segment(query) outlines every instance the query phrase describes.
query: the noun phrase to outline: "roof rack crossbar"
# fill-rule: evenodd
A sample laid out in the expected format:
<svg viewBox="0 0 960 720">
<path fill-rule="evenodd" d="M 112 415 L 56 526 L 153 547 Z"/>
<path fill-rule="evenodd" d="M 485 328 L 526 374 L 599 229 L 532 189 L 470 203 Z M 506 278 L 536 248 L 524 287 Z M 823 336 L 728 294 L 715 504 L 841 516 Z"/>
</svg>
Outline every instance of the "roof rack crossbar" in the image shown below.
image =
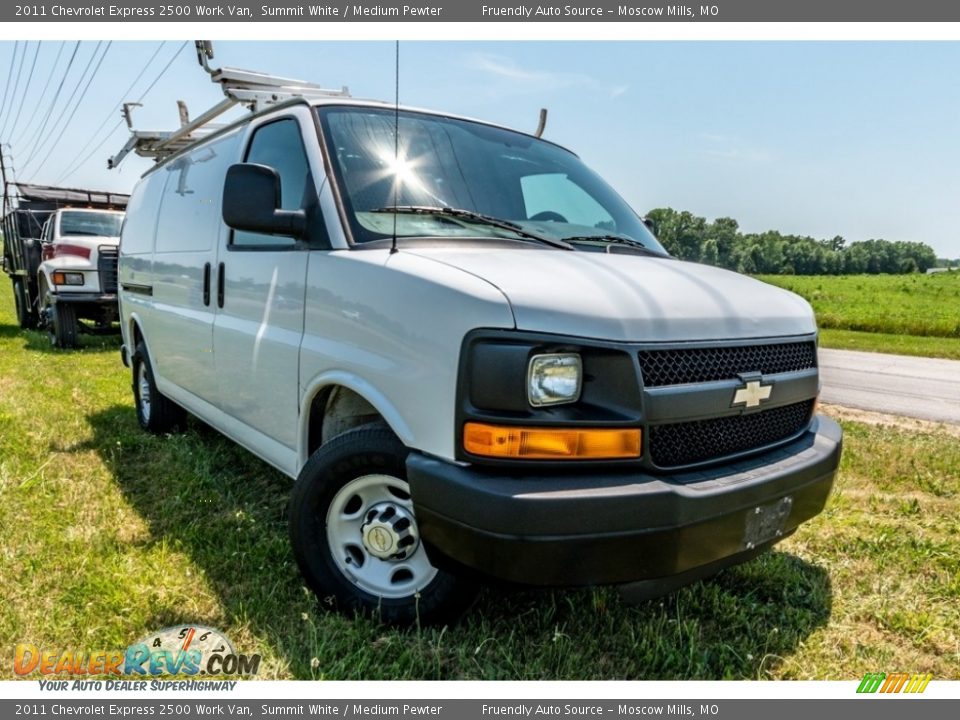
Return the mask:
<svg viewBox="0 0 960 720">
<path fill-rule="evenodd" d="M 254 112 L 289 99 L 298 97 L 311 100 L 329 97 L 351 97 L 346 85 L 338 90 L 325 88 L 309 82 L 235 68 L 210 68 L 206 60 L 212 57 L 212 45 L 207 41 L 197 41 L 196 46 L 200 63 L 213 82 L 220 85 L 225 99 L 193 120 L 172 131 L 151 131 L 133 130 L 129 117 L 129 109 L 125 107 L 128 123 L 131 128 L 131 136 L 120 151 L 108 159 L 107 166 L 111 169 L 116 168 L 130 152 L 160 161 L 201 139 L 215 128 L 210 121 L 236 106 L 241 105 Z"/>
</svg>

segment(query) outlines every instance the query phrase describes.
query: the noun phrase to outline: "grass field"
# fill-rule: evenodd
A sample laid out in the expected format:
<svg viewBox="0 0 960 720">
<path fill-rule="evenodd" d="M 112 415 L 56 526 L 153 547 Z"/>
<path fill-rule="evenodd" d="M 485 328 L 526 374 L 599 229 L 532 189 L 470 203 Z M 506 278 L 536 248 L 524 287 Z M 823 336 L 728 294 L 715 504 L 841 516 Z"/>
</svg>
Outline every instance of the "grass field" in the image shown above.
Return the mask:
<svg viewBox="0 0 960 720">
<path fill-rule="evenodd" d="M 327 613 L 303 587 L 286 540 L 285 507 L 290 481 L 198 422 L 182 436 L 151 437 L 139 431 L 131 402 L 128 372 L 121 366 L 116 339 L 85 339 L 81 351 L 51 351 L 43 334 L 14 328 L 9 284 L 0 285 L 0 587 L 0 677 L 12 677 L 12 645 L 28 641 L 52 648 L 115 649 L 171 623 L 202 623 L 224 629 L 241 652 L 264 654 L 260 677 L 350 679 L 529 679 L 856 678 L 876 669 L 931 673 L 940 678 L 960 678 L 960 442 L 947 435 L 849 423 L 842 472 L 828 510 L 767 556 L 664 599 L 627 608 L 611 590 L 541 591 L 488 588 L 462 624 L 444 629 L 400 631 Z"/>
<path fill-rule="evenodd" d="M 796 292 L 812 303 L 821 332 L 821 344 L 826 347 L 956 359 L 960 359 L 960 272 L 926 275 L 788 276 L 760 276 L 762 280 Z"/>
</svg>

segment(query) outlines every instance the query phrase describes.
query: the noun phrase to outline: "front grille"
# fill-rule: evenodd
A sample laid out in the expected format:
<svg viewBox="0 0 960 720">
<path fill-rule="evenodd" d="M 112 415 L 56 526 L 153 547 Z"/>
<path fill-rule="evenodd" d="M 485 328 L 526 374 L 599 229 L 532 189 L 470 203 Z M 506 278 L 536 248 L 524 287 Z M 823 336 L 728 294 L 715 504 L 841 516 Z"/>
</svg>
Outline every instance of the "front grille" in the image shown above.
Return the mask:
<svg viewBox="0 0 960 720">
<path fill-rule="evenodd" d="M 816 346 L 814 341 L 757 345 L 645 350 L 639 352 L 639 360 L 642 371 L 644 385 L 648 387 L 709 382 L 736 378 L 742 373 L 758 372 L 768 374 L 796 371 L 817 367 Z"/>
<path fill-rule="evenodd" d="M 649 453 L 654 464 L 661 468 L 670 468 L 701 463 L 760 448 L 788 439 L 800 433 L 807 425 L 812 415 L 814 399 L 749 414 L 653 426 L 648 429 Z"/>
<path fill-rule="evenodd" d="M 100 246 L 98 249 L 98 270 L 100 277 L 102 293 L 116 293 L 118 288 L 118 249 L 113 246 Z"/>
</svg>

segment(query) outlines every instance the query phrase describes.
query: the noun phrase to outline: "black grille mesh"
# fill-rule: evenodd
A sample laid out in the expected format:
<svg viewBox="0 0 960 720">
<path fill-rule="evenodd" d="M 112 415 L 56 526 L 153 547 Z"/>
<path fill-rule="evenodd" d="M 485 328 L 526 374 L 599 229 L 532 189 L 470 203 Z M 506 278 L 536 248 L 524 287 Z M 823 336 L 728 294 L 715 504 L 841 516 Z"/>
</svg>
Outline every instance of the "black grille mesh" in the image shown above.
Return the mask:
<svg viewBox="0 0 960 720">
<path fill-rule="evenodd" d="M 650 456 L 654 464 L 662 469 L 704 462 L 766 446 L 789 438 L 799 433 L 809 423 L 814 403 L 813 399 L 749 414 L 679 423 L 651 426 L 648 431 Z"/>
<path fill-rule="evenodd" d="M 98 270 L 100 274 L 102 293 L 117 293 L 118 287 L 118 249 L 113 246 L 100 246 L 98 249 Z"/>
<path fill-rule="evenodd" d="M 730 346 L 657 350 L 645 350 L 638 352 L 645 387 L 707 382 L 736 378 L 741 373 L 757 372 L 769 374 L 802 370 L 816 367 L 816 347 L 814 341 L 734 347 Z"/>
</svg>

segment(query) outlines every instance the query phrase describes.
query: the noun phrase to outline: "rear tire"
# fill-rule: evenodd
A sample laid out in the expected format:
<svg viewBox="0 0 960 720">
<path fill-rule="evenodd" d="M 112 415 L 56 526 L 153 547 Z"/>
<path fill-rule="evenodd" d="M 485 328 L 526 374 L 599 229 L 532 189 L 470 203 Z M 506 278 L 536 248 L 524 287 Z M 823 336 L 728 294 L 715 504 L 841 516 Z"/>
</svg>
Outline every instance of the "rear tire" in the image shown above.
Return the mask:
<svg viewBox="0 0 960 720">
<path fill-rule="evenodd" d="M 406 479 L 406 458 L 409 451 L 387 427 L 365 426 L 341 434 L 316 451 L 304 467 L 295 483 L 290 500 L 290 535 L 294 554 L 304 578 L 320 599 L 332 599 L 340 612 L 369 614 L 395 625 L 442 624 L 457 619 L 476 597 L 478 587 L 471 578 L 450 574 L 431 565 L 420 537 Z"/>
<path fill-rule="evenodd" d="M 138 422 L 143 429 L 154 434 L 163 434 L 186 427 L 186 413 L 184 409 L 162 394 L 157 389 L 148 353 L 145 345 L 142 341 L 137 344 L 132 360 L 133 393 Z"/>
<path fill-rule="evenodd" d="M 37 324 L 37 316 L 35 310 L 30 306 L 27 294 L 26 287 L 22 278 L 16 277 L 12 279 L 18 326 L 22 329 L 34 329 Z"/>
</svg>

